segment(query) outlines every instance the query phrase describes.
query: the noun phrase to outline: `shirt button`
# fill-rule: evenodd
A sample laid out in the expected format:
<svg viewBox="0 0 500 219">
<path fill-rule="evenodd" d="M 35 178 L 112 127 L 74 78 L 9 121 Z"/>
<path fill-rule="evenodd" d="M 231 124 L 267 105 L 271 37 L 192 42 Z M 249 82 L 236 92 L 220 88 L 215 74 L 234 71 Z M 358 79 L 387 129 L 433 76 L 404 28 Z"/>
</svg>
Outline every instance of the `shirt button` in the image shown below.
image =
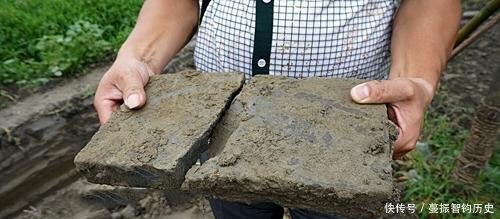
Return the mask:
<svg viewBox="0 0 500 219">
<path fill-rule="evenodd" d="M 257 63 L 258 66 L 261 67 L 261 68 L 266 66 L 266 61 L 263 59 L 259 59 Z"/>
<path fill-rule="evenodd" d="M 271 2 L 271 0 L 262 0 L 265 4 L 266 2 L 266 4 Z"/>
</svg>

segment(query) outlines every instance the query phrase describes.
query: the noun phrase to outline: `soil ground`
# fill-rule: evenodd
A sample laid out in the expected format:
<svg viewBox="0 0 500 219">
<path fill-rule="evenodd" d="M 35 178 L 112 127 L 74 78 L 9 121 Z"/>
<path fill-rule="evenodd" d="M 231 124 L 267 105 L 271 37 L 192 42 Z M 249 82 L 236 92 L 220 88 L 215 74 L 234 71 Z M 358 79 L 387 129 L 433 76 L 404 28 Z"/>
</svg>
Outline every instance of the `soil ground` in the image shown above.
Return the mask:
<svg viewBox="0 0 500 219">
<path fill-rule="evenodd" d="M 213 218 L 212 214 L 208 201 L 196 196 L 185 198 L 186 197 L 179 198 L 175 201 L 169 202 L 169 196 L 158 191 L 150 190 L 136 195 L 143 196 L 133 202 L 129 203 L 125 205 L 111 198 L 103 198 L 99 191 L 102 190 L 112 190 L 113 187 L 108 186 L 104 186 L 88 183 L 85 179 L 81 178 L 75 182 L 55 192 L 35 205 L 24 210 L 20 215 L 15 218 L 20 219 L 55 219 L 59 218 L 90 219 L 119 219 L 117 218 L 128 219 L 132 218 L 143 219 L 170 218 L 177 219 L 192 218 L 209 219 Z"/>
<path fill-rule="evenodd" d="M 439 90 L 429 110 L 433 115 L 447 115 L 464 128 L 469 128 L 474 109 L 488 92 L 490 86 L 498 86 L 499 81 L 494 81 L 495 74 L 500 74 L 500 40 L 500 23 L 497 23 L 494 27 L 480 37 L 477 41 L 472 44 L 456 57 L 450 61 L 441 79 Z M 478 9 L 481 4 L 476 1 L 465 1 L 464 7 L 473 10 Z"/>
</svg>

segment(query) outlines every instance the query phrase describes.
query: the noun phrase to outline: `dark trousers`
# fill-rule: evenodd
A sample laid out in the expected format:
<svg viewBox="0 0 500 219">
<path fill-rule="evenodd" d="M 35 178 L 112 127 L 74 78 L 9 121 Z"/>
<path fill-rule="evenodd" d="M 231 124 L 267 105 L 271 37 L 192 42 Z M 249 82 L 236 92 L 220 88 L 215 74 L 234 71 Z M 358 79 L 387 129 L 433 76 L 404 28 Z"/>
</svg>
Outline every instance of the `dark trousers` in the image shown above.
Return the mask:
<svg viewBox="0 0 500 219">
<path fill-rule="evenodd" d="M 231 202 L 215 199 L 211 199 L 213 200 L 209 200 L 212 208 L 213 213 L 216 219 L 283 219 L 284 209 L 280 206 L 276 204 L 268 202 L 265 202 L 253 204 L 247 204 L 235 202 Z M 300 209 L 290 209 L 290 214 L 292 219 L 341 219 L 342 217 L 332 215 L 328 215 L 311 211 Z"/>
</svg>

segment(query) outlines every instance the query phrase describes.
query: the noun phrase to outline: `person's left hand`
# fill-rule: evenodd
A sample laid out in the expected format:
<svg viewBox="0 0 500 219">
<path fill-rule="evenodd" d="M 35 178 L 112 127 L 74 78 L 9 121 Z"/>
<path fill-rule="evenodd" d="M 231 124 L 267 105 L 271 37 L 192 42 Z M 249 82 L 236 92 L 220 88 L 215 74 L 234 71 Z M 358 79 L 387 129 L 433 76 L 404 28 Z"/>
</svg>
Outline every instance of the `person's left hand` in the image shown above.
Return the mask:
<svg viewBox="0 0 500 219">
<path fill-rule="evenodd" d="M 399 135 L 395 143 L 393 158 L 397 159 L 415 148 L 416 143 L 419 138 L 425 112 L 432 99 L 434 91 L 433 86 L 428 82 L 420 78 L 403 78 L 403 77 L 380 81 L 371 81 L 360 84 L 351 89 L 351 96 L 354 101 L 361 104 L 378 103 L 386 103 L 387 105 L 389 119 L 398 125 Z"/>
</svg>

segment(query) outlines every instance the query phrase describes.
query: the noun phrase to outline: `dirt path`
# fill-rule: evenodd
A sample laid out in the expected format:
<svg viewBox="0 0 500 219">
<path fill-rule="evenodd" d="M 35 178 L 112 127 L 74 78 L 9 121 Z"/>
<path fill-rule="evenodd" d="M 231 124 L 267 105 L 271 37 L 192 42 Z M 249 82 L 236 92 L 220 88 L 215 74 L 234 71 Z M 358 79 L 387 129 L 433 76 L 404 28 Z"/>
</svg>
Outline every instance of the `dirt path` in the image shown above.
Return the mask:
<svg viewBox="0 0 500 219">
<path fill-rule="evenodd" d="M 491 29 L 449 63 L 447 69 L 442 78 L 439 93 L 435 98 L 431 107 L 430 112 L 434 115 L 447 115 L 455 121 L 461 126 L 466 128 L 470 127 L 470 119 L 473 114 L 475 106 L 480 102 L 481 98 L 487 94 L 490 84 L 494 83 L 498 86 L 499 81 L 493 82 L 494 74 L 500 74 L 500 40 L 500 24 L 496 24 L 496 26 Z"/>
<path fill-rule="evenodd" d="M 472 44 L 460 53 L 459 55 L 449 62 L 446 70 L 443 74 L 440 83 L 440 88 L 429 110 L 432 116 L 446 115 L 453 119 L 458 125 L 464 128 L 469 128 L 471 119 L 473 115 L 475 106 L 479 104 L 481 98 L 487 94 L 489 86 L 494 83 L 498 86 L 499 81 L 493 83 L 494 74 L 500 74 L 500 40 L 500 24 L 497 24 L 481 36 Z M 488 0 L 466 0 L 462 2 L 463 14 L 469 14 L 469 18 L 464 18 L 463 24 L 473 16 L 472 12 L 476 12 L 489 2 Z"/>
</svg>

